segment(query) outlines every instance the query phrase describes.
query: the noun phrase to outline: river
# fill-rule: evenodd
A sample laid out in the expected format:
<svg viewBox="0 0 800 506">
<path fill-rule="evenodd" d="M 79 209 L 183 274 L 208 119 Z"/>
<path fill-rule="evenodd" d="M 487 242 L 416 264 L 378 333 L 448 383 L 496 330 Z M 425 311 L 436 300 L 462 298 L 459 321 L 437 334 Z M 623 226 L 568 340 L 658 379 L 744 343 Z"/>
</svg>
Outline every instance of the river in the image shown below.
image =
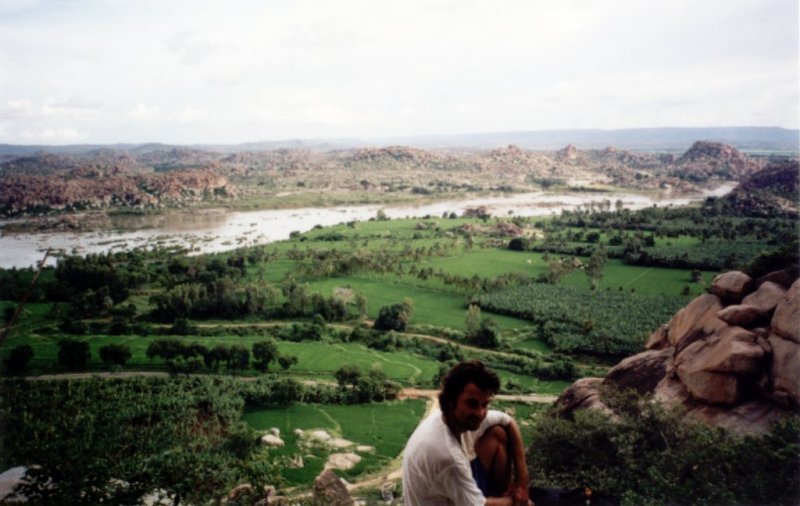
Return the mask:
<svg viewBox="0 0 800 506">
<path fill-rule="evenodd" d="M 634 210 L 652 206 L 678 206 L 702 200 L 709 196 L 722 196 L 734 188 L 737 183 L 725 183 L 713 190 L 679 197 L 653 197 L 629 193 L 573 193 L 557 194 L 540 192 L 410 205 L 381 206 L 377 205 L 279 210 L 242 211 L 212 210 L 169 212 L 152 217 L 116 216 L 113 221 L 114 230 L 75 232 L 3 233 L 4 226 L 11 222 L 0 220 L 0 268 L 30 267 L 39 262 L 48 248 L 56 252 L 83 255 L 93 253 L 128 250 L 140 247 L 175 246 L 188 248 L 195 253 L 215 252 L 287 239 L 292 231 L 304 232 L 318 225 L 326 226 L 353 221 L 364 221 L 375 216 L 381 208 L 389 218 L 436 216 L 452 212 L 460 214 L 468 207 L 486 206 L 493 216 L 541 216 L 557 214 L 566 209 L 572 210 L 593 202 L 620 200 L 625 208 Z M 54 264 L 57 258 L 49 257 L 48 264 Z"/>
</svg>

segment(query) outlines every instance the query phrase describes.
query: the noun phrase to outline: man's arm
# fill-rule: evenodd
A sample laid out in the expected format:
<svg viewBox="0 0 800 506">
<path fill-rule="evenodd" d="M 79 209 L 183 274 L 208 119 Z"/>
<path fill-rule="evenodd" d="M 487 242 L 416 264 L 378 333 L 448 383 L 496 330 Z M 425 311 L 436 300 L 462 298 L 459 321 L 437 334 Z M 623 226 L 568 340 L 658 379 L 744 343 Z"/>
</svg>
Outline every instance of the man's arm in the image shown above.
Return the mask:
<svg viewBox="0 0 800 506">
<path fill-rule="evenodd" d="M 516 422 L 512 420 L 506 429 L 509 437 L 510 457 L 513 463 L 514 469 L 514 478 L 509 488 L 509 492 L 511 492 L 511 497 L 519 501 L 527 501 L 528 497 L 529 476 L 525 458 L 525 450 L 522 439 L 522 435 Z"/>
<path fill-rule="evenodd" d="M 533 502 L 529 502 L 528 490 L 529 478 L 524 452 L 524 447 L 520 430 L 513 418 L 506 427 L 506 433 L 508 437 L 508 442 L 509 458 L 513 464 L 514 474 L 506 494 L 502 497 L 486 499 L 485 506 L 527 506 Z"/>
</svg>

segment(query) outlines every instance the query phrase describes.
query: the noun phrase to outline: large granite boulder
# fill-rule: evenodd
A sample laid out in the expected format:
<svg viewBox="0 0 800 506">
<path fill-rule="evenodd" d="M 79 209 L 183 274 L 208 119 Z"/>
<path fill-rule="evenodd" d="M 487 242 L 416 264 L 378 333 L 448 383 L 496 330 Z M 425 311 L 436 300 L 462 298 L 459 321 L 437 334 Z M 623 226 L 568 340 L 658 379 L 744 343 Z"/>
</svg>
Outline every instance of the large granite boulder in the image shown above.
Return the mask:
<svg viewBox="0 0 800 506">
<path fill-rule="evenodd" d="M 756 307 L 767 313 L 773 311 L 786 293 L 786 289 L 774 282 L 770 281 L 766 281 L 761 284 L 757 290 L 743 298 L 742 304 Z"/>
<path fill-rule="evenodd" d="M 800 407 L 800 344 L 784 339 L 774 334 L 769 337 L 769 343 L 773 351 L 773 358 L 771 362 L 770 375 L 772 382 L 772 398 L 787 406 Z"/>
<path fill-rule="evenodd" d="M 711 287 L 711 293 L 718 296 L 727 303 L 737 303 L 741 301 L 745 295 L 749 294 L 753 285 L 754 281 L 751 277 L 742 272 L 736 271 L 731 271 L 717 276 L 712 280 Z"/>
<path fill-rule="evenodd" d="M 606 376 L 602 383 L 613 385 L 621 389 L 634 389 L 640 393 L 651 392 L 665 376 L 668 362 L 673 354 L 673 350 L 668 348 L 657 350 L 649 350 L 627 358 L 611 369 Z"/>
<path fill-rule="evenodd" d="M 599 378 L 582 378 L 573 383 L 569 388 L 565 390 L 557 400 L 554 406 L 557 412 L 566 414 L 577 409 L 589 408 L 594 409 L 598 409 L 611 414 L 610 410 L 601 399 L 601 390 L 603 379 Z"/>
<path fill-rule="evenodd" d="M 787 292 L 777 305 L 772 321 L 772 330 L 781 337 L 795 342 L 800 344 L 800 280 L 794 282 Z"/>
<path fill-rule="evenodd" d="M 632 389 L 666 403 L 683 406 L 686 416 L 740 433 L 765 433 L 773 422 L 784 416 L 800 416 L 800 280 L 786 281 L 784 276 L 769 276 L 755 281 L 742 272 L 729 272 L 715 278 L 710 293 L 699 296 L 674 315 L 671 320 L 653 333 L 646 345 L 647 351 L 627 358 L 611 369 L 605 378 L 585 378 L 576 382 L 560 396 L 556 403 L 557 412 L 568 417 L 575 409 L 590 408 L 612 412 L 603 400 L 606 388 Z M 788 269 L 780 273 L 796 272 Z"/>
<path fill-rule="evenodd" d="M 669 343 L 679 351 L 692 343 L 713 333 L 727 324 L 716 316 L 723 308 L 720 298 L 711 294 L 703 294 L 692 301 L 675 315 L 669 323 L 668 338 Z"/>
</svg>

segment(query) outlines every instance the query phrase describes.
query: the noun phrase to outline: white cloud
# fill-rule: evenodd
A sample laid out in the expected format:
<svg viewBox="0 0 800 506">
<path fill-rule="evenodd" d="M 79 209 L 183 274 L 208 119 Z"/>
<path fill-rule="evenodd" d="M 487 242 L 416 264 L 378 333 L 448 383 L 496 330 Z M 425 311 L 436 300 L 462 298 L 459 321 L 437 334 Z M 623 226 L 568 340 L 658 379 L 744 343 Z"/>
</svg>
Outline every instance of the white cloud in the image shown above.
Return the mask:
<svg viewBox="0 0 800 506">
<path fill-rule="evenodd" d="M 8 132 L 56 132 L 65 124 L 94 141 L 218 142 L 220 138 L 263 135 L 279 138 L 313 136 L 379 136 L 410 134 L 545 128 L 720 125 L 773 125 L 798 128 L 798 8 L 796 0 L 704 0 L 628 0 L 552 2 L 521 0 L 454 0 L 387 2 L 368 0 L 317 1 L 177 0 L 97 0 L 49 2 L 16 0 L 0 10 L 0 96 L 9 97 L 0 112 L 1 142 L 10 140 Z"/>
<path fill-rule="evenodd" d="M 52 143 L 59 144 L 80 141 L 83 137 L 75 128 L 45 128 L 37 131 L 25 130 L 22 131 L 20 137 L 22 141 L 36 143 Z"/>
<path fill-rule="evenodd" d="M 161 108 L 157 105 L 150 105 L 140 102 L 126 112 L 126 116 L 130 119 L 138 121 L 156 121 L 161 115 Z"/>
</svg>

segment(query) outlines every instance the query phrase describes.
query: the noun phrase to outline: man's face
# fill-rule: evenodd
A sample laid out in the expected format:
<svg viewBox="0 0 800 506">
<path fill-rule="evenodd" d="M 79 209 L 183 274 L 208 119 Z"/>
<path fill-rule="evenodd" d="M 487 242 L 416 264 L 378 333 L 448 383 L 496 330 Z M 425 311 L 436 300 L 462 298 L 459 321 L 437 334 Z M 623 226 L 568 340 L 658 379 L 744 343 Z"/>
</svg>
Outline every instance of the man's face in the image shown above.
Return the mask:
<svg viewBox="0 0 800 506">
<path fill-rule="evenodd" d="M 457 400 L 447 417 L 449 425 L 458 432 L 471 431 L 477 430 L 483 420 L 486 416 L 489 404 L 493 396 L 489 391 L 482 390 L 473 383 L 468 383 Z"/>
</svg>

